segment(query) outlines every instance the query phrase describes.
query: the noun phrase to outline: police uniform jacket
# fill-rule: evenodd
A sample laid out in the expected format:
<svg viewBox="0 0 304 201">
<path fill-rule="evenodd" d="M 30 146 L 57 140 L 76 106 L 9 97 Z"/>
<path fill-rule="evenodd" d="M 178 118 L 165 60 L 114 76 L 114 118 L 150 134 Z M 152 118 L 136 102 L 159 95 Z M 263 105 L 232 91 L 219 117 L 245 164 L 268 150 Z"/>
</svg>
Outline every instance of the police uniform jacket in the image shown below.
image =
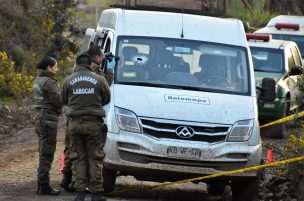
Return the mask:
<svg viewBox="0 0 304 201">
<path fill-rule="evenodd" d="M 69 76 L 65 78 L 62 93 L 63 102 L 68 105 L 67 112 L 67 116 L 71 117 L 75 116 L 92 115 L 90 116 L 105 117 L 105 112 L 103 106 L 110 102 L 110 93 L 109 86 L 105 78 L 97 74 L 91 70 L 89 66 L 83 65 L 77 65 L 74 70 L 74 73 Z"/>
<path fill-rule="evenodd" d="M 107 81 L 109 86 L 111 86 L 111 83 L 112 85 L 114 75 L 112 74 L 114 74 L 112 69 L 107 69 L 106 72 L 102 72 L 104 71 L 99 67 L 101 66 L 94 65 L 93 70 L 94 68 L 94 72 L 104 77 Z"/>
<path fill-rule="evenodd" d="M 55 77 L 55 74 L 46 70 L 40 70 L 39 69 L 37 78 L 34 80 L 33 85 L 33 93 L 35 101 L 34 108 L 38 110 L 43 109 L 47 112 L 59 115 L 61 111 L 63 104 L 61 98 L 60 90 L 57 81 Z"/>
</svg>

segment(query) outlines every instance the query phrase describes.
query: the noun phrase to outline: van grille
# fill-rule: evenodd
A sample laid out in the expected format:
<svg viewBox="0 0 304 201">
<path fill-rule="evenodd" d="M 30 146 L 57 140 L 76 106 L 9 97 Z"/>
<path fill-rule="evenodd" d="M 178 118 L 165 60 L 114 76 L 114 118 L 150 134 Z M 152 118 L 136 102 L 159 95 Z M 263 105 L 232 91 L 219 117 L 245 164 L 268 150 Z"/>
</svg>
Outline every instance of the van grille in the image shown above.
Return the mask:
<svg viewBox="0 0 304 201">
<path fill-rule="evenodd" d="M 186 140 L 195 141 L 199 141 L 211 143 L 225 141 L 226 137 L 232 127 L 228 125 L 211 124 L 192 122 L 177 121 L 161 119 L 143 118 L 139 118 L 143 133 L 150 136 L 161 139 L 161 138 L 172 139 Z M 186 126 L 192 128 L 195 134 L 191 137 L 187 138 L 183 138 L 177 135 L 177 128 L 182 126 Z"/>
</svg>

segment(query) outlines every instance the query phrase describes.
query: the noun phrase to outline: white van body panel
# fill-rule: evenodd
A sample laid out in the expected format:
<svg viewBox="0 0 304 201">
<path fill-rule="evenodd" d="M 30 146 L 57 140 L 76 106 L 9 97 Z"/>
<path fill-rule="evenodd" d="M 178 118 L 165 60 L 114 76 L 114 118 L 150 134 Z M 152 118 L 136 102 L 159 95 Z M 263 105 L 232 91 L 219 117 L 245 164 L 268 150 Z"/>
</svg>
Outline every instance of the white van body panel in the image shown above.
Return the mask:
<svg viewBox="0 0 304 201">
<path fill-rule="evenodd" d="M 246 47 L 247 40 L 243 36 L 243 26 L 240 21 L 233 19 L 223 19 L 205 16 L 161 12 L 151 11 L 139 11 L 115 9 L 104 10 L 101 16 L 98 24 L 97 33 L 101 33 L 103 28 L 107 28 L 114 31 L 117 36 L 121 35 L 136 36 L 149 36 L 171 38 L 182 38 L 181 35 L 183 31 L 184 39 L 206 41 L 235 45 L 240 45 Z"/>
<path fill-rule="evenodd" d="M 105 148 L 107 155 L 105 159 L 105 166 L 109 169 L 114 167 L 124 169 L 130 169 L 127 167 L 132 167 L 133 171 L 147 172 L 158 171 L 176 172 L 178 174 L 183 174 L 187 173 L 189 174 L 206 175 L 219 173 L 223 171 L 218 170 L 218 167 L 228 170 L 232 170 L 240 168 L 239 164 L 246 164 L 244 167 L 252 166 L 261 162 L 260 158 L 262 151 L 260 145 L 256 146 L 250 146 L 246 143 L 221 143 L 213 144 L 201 143 L 190 141 L 189 142 L 168 140 L 164 139 L 160 140 L 143 135 L 125 132 L 122 132 L 120 135 L 114 134 L 108 136 Z M 214 166 L 197 167 L 180 163 L 170 164 L 170 160 L 176 159 L 176 157 L 167 157 L 167 149 L 174 144 L 174 146 L 191 149 L 201 149 L 202 154 L 199 158 L 191 159 L 188 158 L 188 164 L 190 164 L 196 161 L 207 164 L 211 162 L 215 164 Z M 232 177 L 253 176 L 257 175 L 255 171 L 240 173 L 231 175 Z M 242 158 L 238 159 L 230 158 L 228 155 L 233 153 L 247 155 L 246 159 Z M 120 157 L 122 153 L 128 156 L 125 158 L 133 158 L 133 160 L 128 160 Z M 144 162 L 146 161 L 140 157 L 147 158 L 151 157 L 151 160 L 145 159 L 149 162 Z M 229 162 L 236 165 L 227 166 Z M 185 160 L 182 156 L 179 160 Z M 137 149 L 132 148 L 135 144 Z M 156 160 L 153 158 L 159 158 Z"/>
<path fill-rule="evenodd" d="M 248 107 L 249 105 L 253 105 L 252 101 L 256 101 L 256 98 L 224 94 L 192 91 L 172 89 L 135 86 L 131 87 L 126 85 L 114 85 L 114 103 L 116 107 L 120 107 L 134 112 L 137 116 L 172 119 L 182 121 L 194 121 L 232 125 L 240 119 L 255 119 L 255 112 L 253 107 Z"/>
</svg>

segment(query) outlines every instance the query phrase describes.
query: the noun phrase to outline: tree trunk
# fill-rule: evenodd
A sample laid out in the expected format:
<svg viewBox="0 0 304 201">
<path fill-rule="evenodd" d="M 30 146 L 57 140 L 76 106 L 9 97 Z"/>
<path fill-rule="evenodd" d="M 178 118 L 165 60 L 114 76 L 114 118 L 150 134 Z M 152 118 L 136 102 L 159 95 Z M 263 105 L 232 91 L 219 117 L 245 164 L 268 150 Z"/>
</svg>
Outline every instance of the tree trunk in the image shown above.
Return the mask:
<svg viewBox="0 0 304 201">
<path fill-rule="evenodd" d="M 269 11 L 270 11 L 271 7 L 272 0 L 265 0 L 264 10 Z"/>
<path fill-rule="evenodd" d="M 304 11 L 304 7 L 303 3 L 300 2 L 303 0 L 266 0 L 265 3 L 265 7 L 268 11 L 268 7 L 271 12 L 277 12 L 281 14 L 301 15 L 303 15 Z"/>
<path fill-rule="evenodd" d="M 254 12 L 252 7 L 248 1 L 249 0 L 242 0 L 242 2 L 247 9 L 251 12 L 252 15 Z M 251 3 L 252 3 L 252 2 L 251 1 Z"/>
</svg>

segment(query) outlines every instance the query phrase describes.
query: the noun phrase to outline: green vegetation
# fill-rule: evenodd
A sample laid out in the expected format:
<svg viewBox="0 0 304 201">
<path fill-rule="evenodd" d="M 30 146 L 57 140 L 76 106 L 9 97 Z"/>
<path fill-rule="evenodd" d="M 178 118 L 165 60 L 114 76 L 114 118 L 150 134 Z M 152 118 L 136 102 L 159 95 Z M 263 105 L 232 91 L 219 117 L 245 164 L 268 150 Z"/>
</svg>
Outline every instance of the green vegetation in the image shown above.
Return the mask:
<svg viewBox="0 0 304 201">
<path fill-rule="evenodd" d="M 259 6 L 259 7 L 254 8 L 253 13 L 253 14 L 248 10 L 244 8 L 240 9 L 232 9 L 228 11 L 228 16 L 231 16 L 238 19 L 243 20 L 248 22 L 252 28 L 252 29 L 256 29 L 256 28 L 265 26 L 271 18 L 272 18 L 278 15 L 278 13 L 272 13 L 268 11 L 263 10 L 263 8 Z"/>
<path fill-rule="evenodd" d="M 100 14 L 103 9 L 109 8 L 111 4 L 123 3 L 123 0 L 86 0 L 87 5 L 87 9 L 78 10 L 74 0 L 41 0 L 37 1 L 27 0 L 2 0 L 1 2 L 4 6 L 0 7 L 0 44 L 0 51 L 2 55 L 0 58 L 0 99 L 7 96 L 20 97 L 28 96 L 30 93 L 29 89 L 34 77 L 36 76 L 36 63 L 45 55 L 50 55 L 57 59 L 59 68 L 58 79 L 62 80 L 65 76 L 71 72 L 71 68 L 74 64 L 75 56 L 78 51 L 79 42 L 82 38 L 86 27 L 95 27 L 96 23 L 96 10 Z M 253 1 L 260 6 L 255 6 L 253 15 L 239 3 L 239 0 L 232 0 L 229 4 L 228 15 L 239 19 L 248 21 L 252 27 L 259 27 L 265 24 L 269 19 L 277 14 L 268 12 L 263 10 L 264 1 Z M 79 23 L 83 24 L 85 28 L 80 28 Z M 99 5 L 97 10 L 95 5 Z"/>
<path fill-rule="evenodd" d="M 4 96 L 6 97 L 2 97 L 0 101 L 0 106 L 3 105 L 10 105 L 14 103 L 15 102 L 13 97 L 9 96 Z"/>
<path fill-rule="evenodd" d="M 46 55 L 52 56 L 57 59 L 60 71 L 58 77 L 61 79 L 69 73 L 69 69 L 73 66 L 75 54 L 78 50 L 78 44 L 79 38 L 83 36 L 84 32 L 76 22 L 76 18 L 75 14 L 76 6 L 73 0 L 68 1 L 54 0 L 50 1 L 44 0 L 39 1 L 25 0 L 18 0 L 14 1 L 8 0 L 2 0 L 2 4 L 7 6 L 0 7 L 0 32 L 0 101 L 3 102 L 4 97 L 22 98 L 30 95 L 32 82 L 36 76 L 36 65 L 41 58 Z"/>
</svg>

